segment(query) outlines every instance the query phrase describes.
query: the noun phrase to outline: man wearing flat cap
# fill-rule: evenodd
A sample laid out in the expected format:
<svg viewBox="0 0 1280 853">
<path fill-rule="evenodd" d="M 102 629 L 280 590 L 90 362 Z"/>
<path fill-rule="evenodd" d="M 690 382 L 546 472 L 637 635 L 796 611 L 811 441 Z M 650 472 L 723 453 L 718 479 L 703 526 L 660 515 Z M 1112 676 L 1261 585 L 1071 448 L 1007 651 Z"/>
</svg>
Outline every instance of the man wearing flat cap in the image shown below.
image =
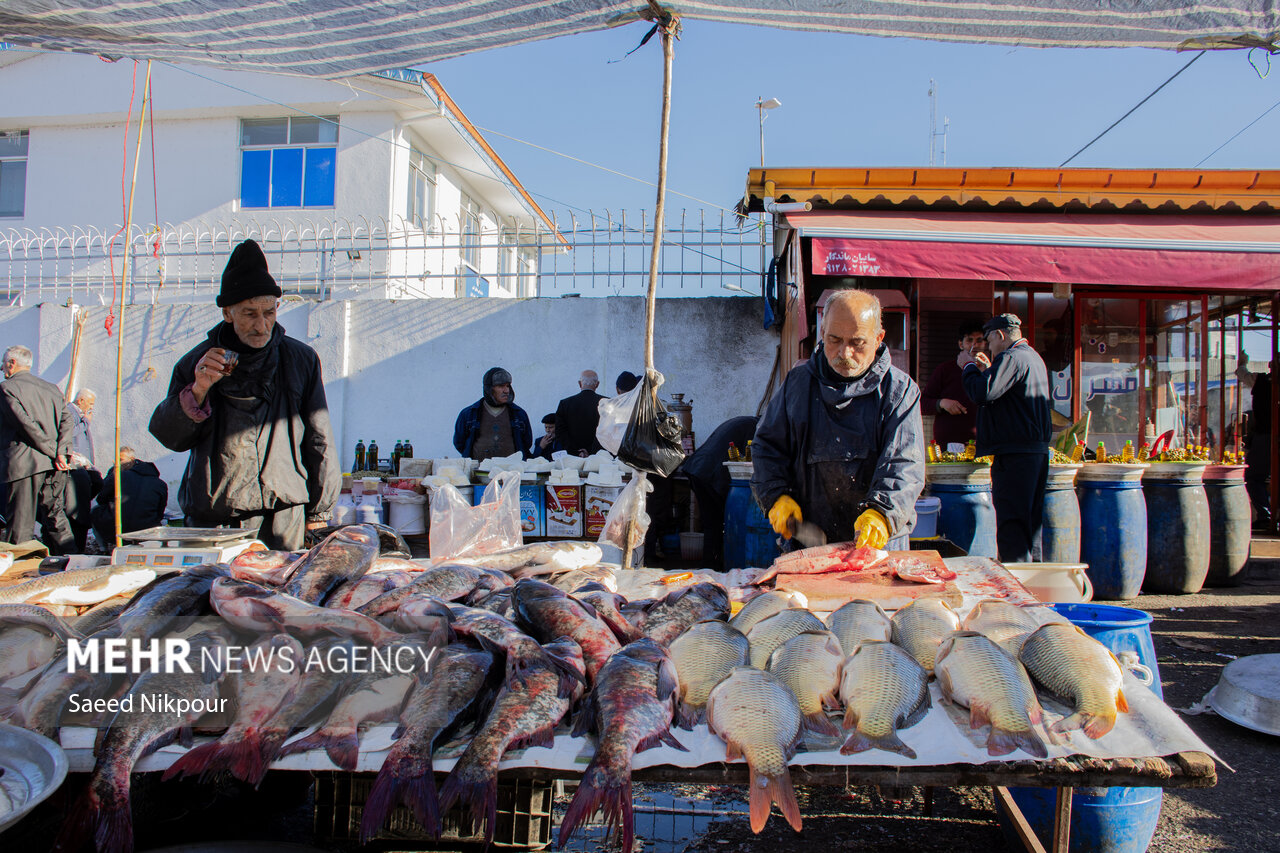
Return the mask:
<svg viewBox="0 0 1280 853">
<path fill-rule="evenodd" d="M 510 456 L 519 451 L 524 459 L 529 459 L 533 441 L 531 423 L 527 413 L 514 403 L 514 393 L 511 374 L 500 366 L 487 370 L 482 380 L 483 392 L 482 398 L 460 412 L 455 423 L 454 446 L 462 456 L 478 460 Z"/>
<path fill-rule="evenodd" d="M 1048 447 L 1051 436 L 1051 404 L 1047 369 L 1041 357 L 1022 336 L 1020 318 L 1007 312 L 987 321 L 983 329 L 992 358 L 981 352 L 958 354 L 964 390 L 978 407 L 976 446 L 978 456 L 993 455 L 991 475 L 999 557 L 1003 563 L 1028 562 L 1039 556 L 1043 505 L 1049 462 Z"/>
<path fill-rule="evenodd" d="M 339 460 L 329 418 L 319 357 L 311 347 L 290 337 L 275 320 L 281 290 L 268 270 L 265 256 L 256 241 L 247 240 L 235 247 L 224 271 L 216 304 L 222 309 L 223 321 L 209 331 L 207 339 L 183 356 L 174 368 L 168 394 L 153 413 L 149 430 L 167 449 L 190 454 L 177 497 L 190 527 L 238 526 L 255 530 L 258 538 L 276 550 L 302 549 L 306 527 L 324 527 L 341 487 Z"/>
</svg>

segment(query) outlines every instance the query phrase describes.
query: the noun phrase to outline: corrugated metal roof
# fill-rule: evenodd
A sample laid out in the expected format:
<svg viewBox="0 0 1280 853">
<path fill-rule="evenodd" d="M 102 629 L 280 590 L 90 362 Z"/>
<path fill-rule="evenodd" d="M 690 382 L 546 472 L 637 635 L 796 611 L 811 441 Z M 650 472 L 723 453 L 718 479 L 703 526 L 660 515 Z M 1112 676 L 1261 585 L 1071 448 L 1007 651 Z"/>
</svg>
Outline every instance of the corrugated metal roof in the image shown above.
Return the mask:
<svg viewBox="0 0 1280 853">
<path fill-rule="evenodd" d="M 338 77 L 441 60 L 472 52 L 626 24 L 654 14 L 646 0 L 414 0 L 139 0 L 109 4 L 98 0 L 6 0 L 0 7 L 0 39 L 24 46 L 101 55 L 265 70 L 314 76 Z M 683 18 L 801 30 L 1043 47 L 1133 46 L 1170 49 L 1273 46 L 1280 32 L 1280 12 L 1270 0 L 1219 0 L 1211 5 L 1191 0 L 1146 0 L 1140 3 L 1100 3 L 1092 0 L 771 0 L 683 0 L 664 7 Z"/>
<path fill-rule="evenodd" d="M 1280 170 L 1087 169 L 957 168 L 787 168 L 750 168 L 745 199 L 749 211 L 761 212 L 766 195 L 780 202 L 811 202 L 815 210 L 1019 210 L 1081 212 L 1223 212 L 1280 213 Z"/>
</svg>

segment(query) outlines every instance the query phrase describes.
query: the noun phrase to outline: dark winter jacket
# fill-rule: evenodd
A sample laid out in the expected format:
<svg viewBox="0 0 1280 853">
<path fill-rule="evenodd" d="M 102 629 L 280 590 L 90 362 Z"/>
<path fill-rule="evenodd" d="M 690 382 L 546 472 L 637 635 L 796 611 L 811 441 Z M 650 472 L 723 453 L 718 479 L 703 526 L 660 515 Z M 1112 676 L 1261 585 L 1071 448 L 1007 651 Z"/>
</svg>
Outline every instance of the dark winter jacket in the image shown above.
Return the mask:
<svg viewBox="0 0 1280 853">
<path fill-rule="evenodd" d="M 556 411 L 556 435 L 568 453 L 576 456 L 581 449 L 592 455 L 600 449 L 600 445 L 596 439 L 596 430 L 599 420 L 598 404 L 604 397 L 593 390 L 585 389 L 575 395 L 561 400 Z"/>
<path fill-rule="evenodd" d="M 179 488 L 179 503 L 185 513 L 205 522 L 304 504 L 308 520 L 325 517 L 338 496 L 342 482 L 338 456 L 331 429 L 319 358 L 312 348 L 287 336 L 277 323 L 270 342 L 260 350 L 245 350 L 229 324 L 223 322 L 209 332 L 208 339 L 184 355 L 175 366 L 168 394 L 153 413 L 149 431 L 168 449 L 191 454 Z M 242 350 L 235 372 L 213 385 L 204 401 L 210 412 L 208 418 L 196 419 L 183 407 L 182 392 L 193 384 L 195 365 L 212 346 Z"/>
<path fill-rule="evenodd" d="M 919 407 L 920 389 L 908 375 L 891 365 L 889 352 L 882 344 L 869 371 L 850 383 L 835 383 L 824 377 L 819 361 L 826 358 L 820 346 L 806 363 L 791 370 L 766 409 L 753 439 L 753 491 L 766 512 L 783 493 L 791 496 L 800 505 L 804 518 L 820 526 L 832 542 L 853 541 L 855 521 L 865 508 L 877 508 L 888 520 L 892 546 L 906 548 L 906 536 L 915 524 L 915 504 L 923 488 L 925 471 L 923 431 Z"/>
<path fill-rule="evenodd" d="M 463 458 L 470 458 L 480 424 L 481 414 L 484 397 L 460 412 L 456 421 L 453 442 L 454 446 Z M 508 406 L 510 413 L 512 436 L 516 450 L 520 451 L 525 459 L 530 458 L 533 442 L 531 423 L 526 411 L 511 402 Z"/>
<path fill-rule="evenodd" d="M 54 385 L 34 375 L 28 370 L 22 370 L 0 383 L 0 481 L 8 483 L 55 469 L 54 457 L 70 454 L 73 430 L 72 419 L 61 391 Z"/>
<path fill-rule="evenodd" d="M 121 469 L 122 523 L 122 532 L 131 532 L 162 525 L 168 500 L 168 486 L 161 477 L 157 468 L 152 462 L 136 460 Z M 113 467 L 108 473 L 97 496 L 97 505 L 93 510 L 94 524 L 104 529 L 114 529 L 115 470 Z"/>
<path fill-rule="evenodd" d="M 1024 338 L 1000 353 L 985 372 L 972 364 L 965 367 L 962 376 L 965 390 L 978 407 L 976 451 L 981 456 L 1003 453 L 1042 453 L 1047 451 L 1052 432 L 1050 391 L 1047 370 L 1042 359 Z"/>
</svg>

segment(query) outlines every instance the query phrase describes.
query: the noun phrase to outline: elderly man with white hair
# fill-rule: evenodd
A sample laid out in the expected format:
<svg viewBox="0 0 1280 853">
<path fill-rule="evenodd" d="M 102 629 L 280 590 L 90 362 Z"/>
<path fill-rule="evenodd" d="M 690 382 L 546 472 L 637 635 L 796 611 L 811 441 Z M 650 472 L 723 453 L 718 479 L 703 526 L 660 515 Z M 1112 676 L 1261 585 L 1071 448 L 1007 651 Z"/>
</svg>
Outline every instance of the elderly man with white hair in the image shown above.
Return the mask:
<svg viewBox="0 0 1280 853">
<path fill-rule="evenodd" d="M 792 369 L 770 401 L 756 431 L 753 443 L 753 490 L 776 532 L 787 539 L 800 521 L 814 522 L 831 542 L 853 541 L 858 546 L 906 550 L 915 519 L 915 505 L 924 485 L 925 462 L 919 387 L 906 373 L 892 366 L 881 320 L 881 305 L 874 295 L 859 289 L 838 292 L 826 305 L 819 342 L 808 362 Z"/>
<path fill-rule="evenodd" d="M 5 380 L 0 386 L 0 477 L 6 488 L 4 539 L 14 544 L 31 540 L 37 522 L 41 524 L 43 542 L 55 556 L 70 553 L 74 543 L 64 510 L 64 493 L 72 437 L 71 420 L 61 391 L 54 385 L 32 374 L 33 355 L 25 346 L 11 346 L 4 352 L 2 366 Z"/>
<path fill-rule="evenodd" d="M 606 398 L 596 392 L 599 384 L 598 374 L 592 370 L 583 370 L 578 381 L 579 393 L 560 401 L 555 414 L 556 420 L 555 426 L 557 438 L 568 453 L 586 458 L 601 448 L 595 436 L 599 420 L 599 401 Z"/>
</svg>

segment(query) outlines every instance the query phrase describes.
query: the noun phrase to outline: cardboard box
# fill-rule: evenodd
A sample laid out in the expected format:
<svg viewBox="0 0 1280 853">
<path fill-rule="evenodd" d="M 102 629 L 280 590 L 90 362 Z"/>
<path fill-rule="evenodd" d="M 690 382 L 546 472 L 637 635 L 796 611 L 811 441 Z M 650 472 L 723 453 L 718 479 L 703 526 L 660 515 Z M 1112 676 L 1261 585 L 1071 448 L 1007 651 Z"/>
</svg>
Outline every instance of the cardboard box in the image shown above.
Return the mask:
<svg viewBox="0 0 1280 853">
<path fill-rule="evenodd" d="M 584 524 L 582 486 L 562 485 L 546 485 L 546 536 L 558 538 L 581 538 L 584 533 Z"/>
<path fill-rule="evenodd" d="M 623 486 L 606 486 L 584 485 L 583 490 L 583 496 L 585 519 L 585 529 L 584 534 L 587 539 L 596 540 L 603 531 L 609 511 L 623 490 Z"/>
</svg>

